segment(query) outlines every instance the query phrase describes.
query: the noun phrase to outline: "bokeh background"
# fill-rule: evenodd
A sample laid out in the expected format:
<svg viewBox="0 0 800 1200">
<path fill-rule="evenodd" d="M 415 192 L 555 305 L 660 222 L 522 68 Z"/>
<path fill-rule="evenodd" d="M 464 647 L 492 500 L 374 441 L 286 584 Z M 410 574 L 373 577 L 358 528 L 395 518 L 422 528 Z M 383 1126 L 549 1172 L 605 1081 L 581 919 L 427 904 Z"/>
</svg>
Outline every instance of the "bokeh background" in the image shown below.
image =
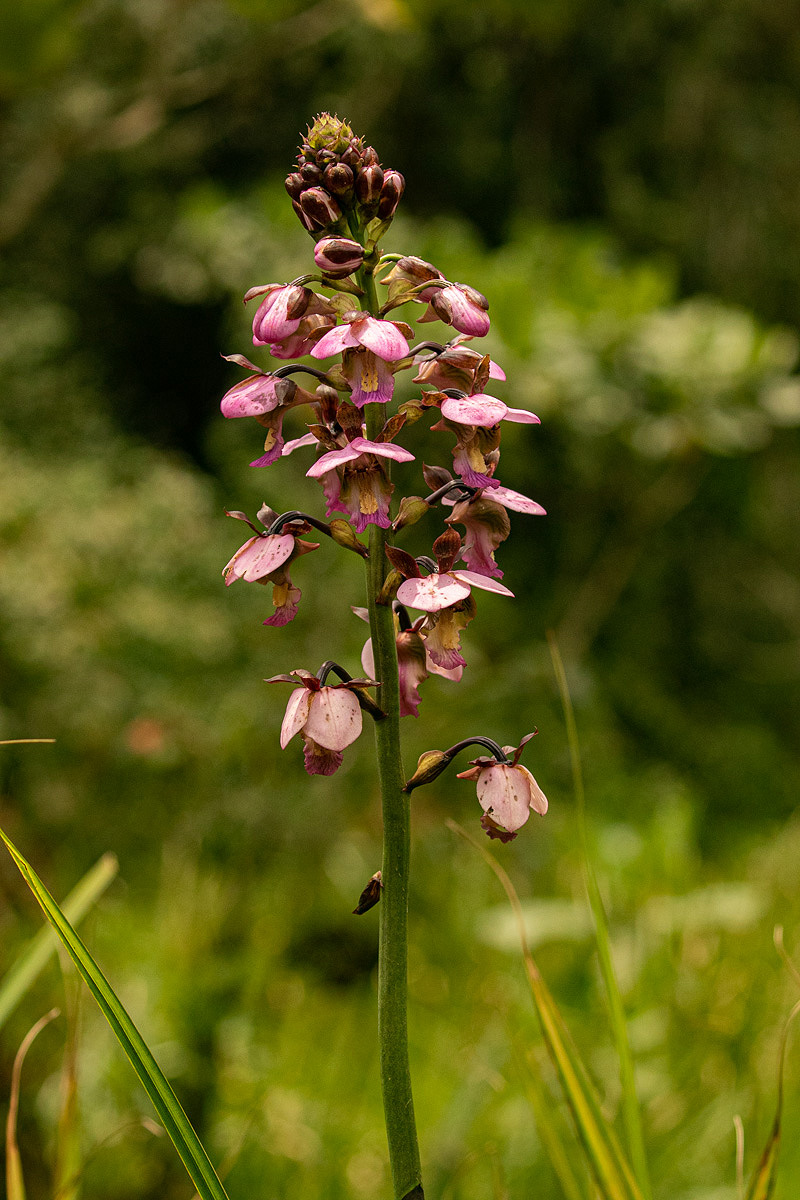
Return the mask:
<svg viewBox="0 0 800 1200">
<path fill-rule="evenodd" d="M 722 1200 L 734 1197 L 733 1114 L 744 1118 L 747 1166 L 754 1164 L 773 1115 L 779 1028 L 798 990 L 772 947 L 773 925 L 783 923 L 790 952 L 798 945 L 800 828 L 793 817 L 800 779 L 800 378 L 800 5 L 733 1 L 534 0 L 5 0 L 1 7 L 0 495 L 0 737 L 55 737 L 55 746 L 2 748 L 0 820 L 59 897 L 108 849 L 119 857 L 120 874 L 84 927 L 89 942 L 159 1057 L 236 1196 L 368 1200 L 389 1193 L 374 1040 L 375 914 L 349 915 L 381 852 L 369 738 L 360 739 L 333 780 L 306 779 L 297 748 L 277 748 L 285 692 L 262 678 L 332 656 L 356 669 L 365 631 L 348 606 L 363 602 L 359 563 L 326 547 L 294 572 L 305 596 L 295 623 L 266 630 L 267 592 L 222 585 L 220 570 L 242 538 L 222 510 L 322 506 L 294 458 L 258 473 L 245 465 L 259 448 L 256 427 L 219 418 L 218 398 L 239 376 L 220 356 L 250 347 L 244 290 L 308 271 L 311 247 L 282 190 L 302 129 L 323 108 L 344 115 L 408 181 L 386 248 L 419 255 L 489 296 L 494 326 L 485 343 L 509 375 L 504 399 L 539 412 L 543 426 L 505 434 L 503 480 L 546 505 L 546 519 L 512 518 L 513 536 L 497 555 L 517 601 L 485 596 L 465 639 L 470 666 L 459 688 L 431 677 L 418 721 L 404 721 L 406 759 L 479 731 L 508 743 L 539 726 L 526 758 L 551 800 L 551 814 L 499 852 L 523 895 L 536 951 L 613 1115 L 620 1091 L 586 915 L 565 729 L 544 633 L 554 630 L 567 668 L 582 742 L 594 852 L 606 896 L 639 1077 L 657 1197 Z M 530 1091 L 556 1105 L 508 916 L 493 875 L 444 825 L 446 815 L 477 829 L 474 790 L 449 776 L 415 794 L 411 969 L 413 1063 L 428 1190 L 448 1200 L 562 1195 L 537 1132 Z M 122 1056 L 89 1003 L 67 1005 L 78 1039 L 80 1195 L 115 1200 L 188 1196 L 188 1182 Z M 65 1020 L 43 1032 L 26 1064 L 19 1132 L 30 1197 L 52 1197 Z M 40 920 L 9 859 L 0 860 L 0 969 L 7 969 Z M 7 1097 L 13 1053 L 32 1022 L 64 994 L 55 960 L 0 1034 L 0 1092 Z M 789 1056 L 782 1197 L 796 1196 L 800 1176 L 800 1072 Z M 450 458 L 432 438 L 427 458 Z"/>
</svg>

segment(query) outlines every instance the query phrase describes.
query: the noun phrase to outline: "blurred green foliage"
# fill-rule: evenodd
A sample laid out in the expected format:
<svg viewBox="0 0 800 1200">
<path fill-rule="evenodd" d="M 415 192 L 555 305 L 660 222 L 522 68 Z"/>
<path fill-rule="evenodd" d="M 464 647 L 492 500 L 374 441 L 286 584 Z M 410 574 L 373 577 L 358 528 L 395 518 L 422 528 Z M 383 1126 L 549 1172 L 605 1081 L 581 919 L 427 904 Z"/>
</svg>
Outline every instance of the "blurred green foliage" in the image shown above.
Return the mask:
<svg viewBox="0 0 800 1200">
<path fill-rule="evenodd" d="M 355 745 L 333 781 L 306 779 L 297 749 L 279 752 L 276 736 L 288 692 L 261 679 L 333 655 L 355 670 L 365 631 L 348 606 L 364 602 L 358 563 L 327 544 L 297 565 L 300 615 L 285 631 L 262 629 L 269 594 L 241 583 L 226 593 L 219 572 L 243 536 L 222 509 L 322 505 L 298 455 L 264 472 L 247 472 L 259 431 L 218 417 L 218 397 L 238 376 L 219 356 L 249 348 L 245 288 L 305 271 L 311 251 L 280 186 L 301 128 L 324 105 L 350 117 L 409 182 L 389 248 L 419 254 L 488 294 L 494 323 L 487 344 L 509 374 L 503 397 L 539 412 L 543 426 L 504 435 L 502 479 L 546 506 L 546 519 L 512 517 L 513 537 L 497 554 L 517 601 L 487 596 L 464 639 L 470 667 L 459 689 L 436 677 L 424 683 L 422 719 L 406 722 L 406 758 L 478 730 L 507 743 L 540 726 L 527 760 L 553 802 L 550 816 L 503 853 L 527 902 L 540 960 L 615 1110 L 615 1074 L 583 918 L 565 739 L 543 635 L 553 627 L 568 664 L 643 1099 L 657 1195 L 721 1200 L 733 1176 L 731 1115 L 743 1113 L 750 1147 L 762 1144 L 773 1108 L 777 1030 L 794 994 L 769 944 L 774 921 L 798 928 L 797 830 L 789 818 L 800 781 L 799 457 L 797 8 L 755 5 L 472 3 L 320 0 L 316 3 L 39 0 L 0 8 L 0 92 L 3 98 L 0 299 L 0 545 L 0 737 L 56 736 L 57 746 L 2 750 L 0 820 L 59 895 L 107 848 L 119 853 L 122 881 L 104 902 L 90 940 L 220 1159 L 231 1153 L 233 1194 L 370 1198 L 387 1191 L 372 1026 L 375 917 L 349 913 L 378 860 L 380 840 L 368 744 Z M 445 814 L 472 824 L 478 809 L 469 784 L 442 782 L 416 795 L 412 966 L 414 1074 L 431 1194 L 458 1200 L 487 1195 L 501 1162 L 509 1195 L 556 1196 L 526 1098 L 525 1059 L 539 1054 L 534 1019 L 493 879 L 441 826 Z M 146 1100 L 88 1009 L 79 1063 L 89 1197 L 176 1197 L 184 1183 L 166 1145 L 140 1125 Z M 20 1132 L 31 1197 L 44 1196 L 57 1105 L 59 1038 L 49 1028 L 29 1056 Z M 7 863 L 0 861 L 2 963 L 38 924 Z M 6 1080 L 16 1045 L 59 987 L 50 976 L 5 1032 L 0 1067 Z M 789 1054 L 784 1179 L 799 1178 L 797 1072 Z M 416 426 L 409 432 L 417 459 L 449 463 L 447 441 Z M 438 533 L 432 517 L 405 544 Z"/>
</svg>

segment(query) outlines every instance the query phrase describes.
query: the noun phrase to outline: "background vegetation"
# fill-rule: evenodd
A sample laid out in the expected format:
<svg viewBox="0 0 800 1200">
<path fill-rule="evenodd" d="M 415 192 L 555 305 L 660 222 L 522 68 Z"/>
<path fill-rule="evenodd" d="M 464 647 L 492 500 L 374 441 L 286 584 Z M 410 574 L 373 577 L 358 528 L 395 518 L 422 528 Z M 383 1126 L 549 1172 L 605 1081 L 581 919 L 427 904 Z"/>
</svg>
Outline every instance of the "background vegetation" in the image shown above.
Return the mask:
<svg viewBox="0 0 800 1200">
<path fill-rule="evenodd" d="M 465 0 L 194 0 L 39 0 L 0 7 L 1 197 L 0 365 L 1 737 L 56 737 L 55 747 L 3 748 L 0 821 L 60 897 L 104 850 L 120 856 L 120 875 L 87 925 L 89 939 L 219 1160 L 229 1162 L 231 1195 L 367 1199 L 388 1190 L 372 1027 L 375 916 L 349 913 L 379 857 L 379 831 L 368 744 L 356 748 L 334 780 L 310 780 L 276 738 L 285 698 L 262 677 L 333 656 L 356 665 L 365 631 L 347 608 L 362 601 L 359 569 L 327 546 L 295 572 L 304 595 L 297 622 L 281 632 L 262 628 L 265 594 L 242 585 L 225 593 L 219 571 L 241 539 L 222 508 L 320 504 L 295 460 L 248 473 L 253 430 L 218 418 L 219 395 L 238 377 L 219 356 L 249 346 L 244 289 L 305 271 L 311 249 L 282 192 L 301 128 L 323 107 L 349 117 L 408 182 L 390 248 L 419 254 L 490 296 L 492 352 L 507 370 L 509 402 L 534 407 L 544 424 L 505 436 L 503 479 L 546 505 L 547 519 L 513 518 L 513 537 L 498 555 L 517 601 L 486 597 L 466 638 L 470 667 L 460 688 L 429 679 L 419 722 L 407 721 L 406 760 L 475 730 L 508 742 L 539 726 L 527 760 L 551 799 L 551 815 L 501 852 L 526 903 L 540 961 L 614 1111 L 619 1092 L 586 919 L 564 728 L 543 633 L 554 628 L 566 661 L 582 738 L 591 818 L 637 1062 L 657 1196 L 717 1200 L 734 1196 L 733 1114 L 743 1115 L 750 1166 L 772 1120 L 779 1026 L 797 991 L 771 945 L 776 920 L 797 946 L 800 832 L 793 816 L 800 776 L 799 341 L 800 26 L 796 5 Z M 448 780 L 416 793 L 411 1022 L 420 1125 L 431 1196 L 560 1196 L 536 1130 L 526 1064 L 541 1053 L 508 916 L 485 865 L 443 827 L 445 815 L 474 826 L 478 810 L 471 786 Z M 186 1195 L 184 1177 L 119 1052 L 86 1001 L 79 1004 L 81 1194 L 111 1200 Z M 51 1196 L 64 1020 L 43 1032 L 26 1065 L 20 1135 L 30 1197 Z M 9 861 L 0 860 L 0 970 L 40 922 Z M 64 990 L 54 967 L 15 1013 L 0 1036 L 2 1094 L 21 1037 Z M 791 1198 L 800 1177 L 798 1071 L 790 1050 L 782 1195 Z"/>
</svg>

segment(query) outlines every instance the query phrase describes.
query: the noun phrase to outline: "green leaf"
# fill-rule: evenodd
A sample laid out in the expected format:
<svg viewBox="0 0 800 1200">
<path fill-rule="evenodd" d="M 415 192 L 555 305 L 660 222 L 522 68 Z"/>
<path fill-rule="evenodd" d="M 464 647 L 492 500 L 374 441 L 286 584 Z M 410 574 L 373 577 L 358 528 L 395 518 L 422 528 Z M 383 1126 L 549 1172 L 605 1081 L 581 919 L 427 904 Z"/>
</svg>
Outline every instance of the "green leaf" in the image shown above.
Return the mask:
<svg viewBox="0 0 800 1200">
<path fill-rule="evenodd" d="M 44 927 L 17 957 L 0 984 L 0 1029 L 37 977 L 58 945 L 58 937 L 52 929 Z M 99 898 L 117 874 L 118 864 L 113 853 L 102 856 L 70 893 L 63 904 L 63 911 L 67 919 L 74 925 L 78 924 Z"/>
<path fill-rule="evenodd" d="M 528 945 L 522 909 L 517 894 L 509 877 L 491 853 L 479 842 L 449 818 L 446 824 L 475 847 L 483 856 L 502 884 L 517 918 L 522 951 L 527 973 L 545 1044 L 556 1071 L 589 1167 L 602 1200 L 643 1200 L 643 1195 L 619 1144 L 614 1129 L 604 1117 L 593 1083 L 555 1003 L 538 969 Z"/>
<path fill-rule="evenodd" d="M 202 1200 L 228 1200 L 225 1190 L 175 1094 L 152 1054 L 100 969 L 64 914 L 33 869 L 1 829 L 0 836 L 25 880 L 90 990 L 147 1092 L 165 1129 L 179 1154 Z"/>
</svg>

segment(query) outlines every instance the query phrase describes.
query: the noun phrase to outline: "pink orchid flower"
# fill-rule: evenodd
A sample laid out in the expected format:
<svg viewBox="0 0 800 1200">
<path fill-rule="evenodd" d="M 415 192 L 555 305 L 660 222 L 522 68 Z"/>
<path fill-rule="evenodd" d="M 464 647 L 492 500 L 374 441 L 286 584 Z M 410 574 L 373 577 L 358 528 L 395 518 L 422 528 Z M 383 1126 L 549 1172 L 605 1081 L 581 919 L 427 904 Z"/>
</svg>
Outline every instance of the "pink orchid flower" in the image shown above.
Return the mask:
<svg viewBox="0 0 800 1200">
<path fill-rule="evenodd" d="M 457 283 L 447 283 L 444 287 L 434 290 L 425 296 L 429 301 L 429 307 L 420 319 L 420 323 L 437 320 L 443 321 L 462 333 L 472 336 L 484 336 L 490 328 L 490 319 L 488 313 L 488 302 L 482 294 L 468 285 Z"/>
<path fill-rule="evenodd" d="M 533 737 L 533 733 L 524 737 L 517 747 L 503 747 L 504 754 L 512 756 L 510 762 L 501 763 L 485 755 L 473 761 L 469 770 L 459 773 L 458 777 L 476 781 L 478 798 L 485 815 L 481 822 L 489 837 L 507 841 L 512 840 L 529 818 L 531 811 L 544 815 L 548 809 L 548 801 L 532 774 L 518 760 L 526 743 Z"/>
<path fill-rule="evenodd" d="M 468 498 L 455 502 L 445 497 L 443 503 L 453 505 L 453 512 L 447 519 L 448 524 L 464 524 L 466 535 L 461 554 L 462 559 L 472 571 L 495 578 L 503 578 L 503 573 L 495 561 L 494 552 L 509 535 L 511 526 L 505 509 L 533 515 L 545 515 L 545 509 L 538 503 L 510 489 L 499 485 L 480 491 Z"/>
<path fill-rule="evenodd" d="M 362 731 L 362 713 L 354 689 L 374 686 L 373 681 L 364 679 L 329 685 L 321 684 L 319 678 L 306 671 L 298 669 L 287 675 L 276 675 L 265 682 L 289 682 L 296 686 L 288 702 L 280 733 L 280 745 L 283 750 L 298 732 L 303 737 L 305 768 L 310 775 L 332 775 L 342 763 L 342 751 L 356 740 Z"/>
<path fill-rule="evenodd" d="M 400 717 L 408 715 L 417 717 L 420 700 L 419 685 L 429 674 L 425 643 L 418 630 L 424 617 L 410 629 L 397 631 L 396 638 L 399 681 Z M 367 675 L 371 677 L 375 674 L 374 652 L 371 637 L 363 647 L 361 658 L 362 667 Z"/>
<path fill-rule="evenodd" d="M 392 398 L 395 377 L 387 364 L 407 356 L 409 351 L 408 342 L 397 323 L 378 319 L 362 313 L 348 318 L 345 323 L 334 328 L 320 338 L 311 350 L 312 356 L 320 359 L 345 351 L 342 372 L 351 388 L 351 400 L 358 408 L 367 403 L 386 403 Z"/>
<path fill-rule="evenodd" d="M 289 565 L 294 559 L 319 547 L 319 543 L 304 542 L 294 533 L 272 534 L 258 531 L 255 525 L 242 513 L 230 512 L 231 516 L 246 521 L 256 534 L 239 548 L 223 569 L 223 576 L 228 587 L 238 579 L 263 584 L 271 583 L 273 587 L 273 603 L 276 611 L 262 623 L 266 625 L 282 626 L 293 620 L 297 612 L 301 591 L 293 586 L 289 573 Z"/>
<path fill-rule="evenodd" d="M 408 578 L 398 587 L 397 598 L 402 604 L 431 613 L 448 608 L 468 597 L 473 587 L 503 595 L 513 597 L 514 593 L 503 585 L 488 577 L 468 570 L 451 570 L 443 573 L 433 572 L 426 577 Z"/>
<path fill-rule="evenodd" d="M 414 457 L 410 452 L 389 442 L 377 443 L 357 436 L 344 447 L 323 454 L 305 474 L 322 481 L 327 503 L 327 516 L 336 510 L 347 513 L 356 531 L 362 533 L 370 523 L 387 529 L 390 525 L 389 508 L 393 487 L 378 459 L 384 458 L 400 462 L 412 461 Z"/>
<path fill-rule="evenodd" d="M 454 339 L 439 353 L 430 354 L 425 351 L 415 356 L 414 363 L 418 368 L 418 373 L 413 382 L 424 383 L 438 390 L 449 388 L 457 388 L 469 394 L 475 385 L 476 374 L 483 368 L 484 357 L 477 351 L 463 344 L 463 336 L 459 339 Z M 490 360 L 488 367 L 488 378 L 505 382 L 506 376 L 501 367 L 495 362 Z"/>
<path fill-rule="evenodd" d="M 303 320 L 313 315 L 322 316 L 332 323 L 335 319 L 335 312 L 330 301 L 307 288 L 296 284 L 281 285 L 273 284 L 249 289 L 244 298 L 245 303 L 259 294 L 264 296 L 253 319 L 253 342 L 257 346 L 279 344 L 296 334 Z"/>
<path fill-rule="evenodd" d="M 441 414 L 447 420 L 458 424 L 476 427 L 493 427 L 503 420 L 520 423 L 539 424 L 540 418 L 529 411 L 510 407 L 500 400 L 485 394 L 479 393 L 471 396 L 455 397 L 448 396 L 441 404 Z"/>
<path fill-rule="evenodd" d="M 281 456 L 284 446 L 282 430 L 283 419 L 288 411 L 299 405 L 314 402 L 314 395 L 297 386 L 292 380 L 280 378 L 271 374 L 258 373 L 240 382 L 225 394 L 221 402 L 221 411 L 226 418 L 254 417 L 265 430 L 264 454 L 249 465 L 256 467 L 269 466 Z"/>
</svg>

